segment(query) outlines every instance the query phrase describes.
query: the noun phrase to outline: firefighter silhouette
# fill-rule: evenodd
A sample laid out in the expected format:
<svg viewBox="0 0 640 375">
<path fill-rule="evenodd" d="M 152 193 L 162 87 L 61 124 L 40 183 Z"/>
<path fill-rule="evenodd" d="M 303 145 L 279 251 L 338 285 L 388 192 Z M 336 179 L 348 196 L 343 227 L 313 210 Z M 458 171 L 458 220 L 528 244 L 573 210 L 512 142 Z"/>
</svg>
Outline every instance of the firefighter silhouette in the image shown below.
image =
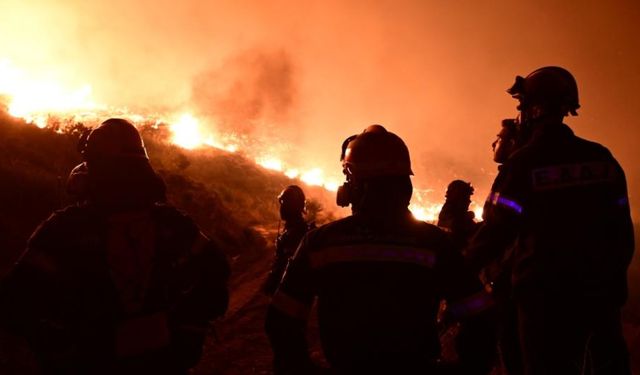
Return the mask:
<svg viewBox="0 0 640 375">
<path fill-rule="evenodd" d="M 209 321 L 225 312 L 228 303 L 227 282 L 229 268 L 223 253 L 202 233 L 190 218 L 169 205 L 164 204 L 164 184 L 151 167 L 140 134 L 131 123 L 122 119 L 109 119 L 93 130 L 88 137 L 82 151 L 84 164 L 76 168 L 82 176 L 81 200 L 76 204 L 55 212 L 36 229 L 28 242 L 26 250 L 0 289 L 3 323 L 27 339 L 45 374 L 184 374 L 199 361 Z"/>
<path fill-rule="evenodd" d="M 447 327 L 441 334 L 444 350 L 453 349 L 459 362 L 457 371 L 469 375 L 482 375 L 490 373 L 496 362 L 496 355 L 495 344 L 496 340 L 495 317 L 484 314 L 482 318 L 484 324 L 480 324 L 477 318 L 469 323 L 465 322 Z M 462 180 L 454 180 L 448 185 L 445 197 L 446 199 L 439 216 L 437 225 L 446 231 L 451 238 L 454 250 L 460 253 L 478 228 L 478 224 L 474 221 L 475 215 L 469 208 L 474 189 L 470 183 Z"/>
<path fill-rule="evenodd" d="M 284 229 L 281 233 L 279 232 L 275 242 L 276 251 L 271 270 L 264 285 L 264 292 L 269 295 L 273 295 L 279 284 L 289 260 L 294 254 L 304 234 L 309 230 L 315 228 L 314 223 L 307 223 L 304 218 L 306 199 L 303 191 L 298 185 L 290 185 L 283 190 L 278 196 L 280 218 L 285 222 Z"/>
<path fill-rule="evenodd" d="M 78 204 L 84 204 L 87 198 L 88 188 L 88 169 L 86 163 L 82 162 L 73 168 L 68 177 L 66 183 L 66 193 L 72 198 L 74 202 Z"/>
<path fill-rule="evenodd" d="M 627 297 L 626 273 L 634 248 L 634 241 L 624 172 L 609 151 L 602 145 L 577 137 L 563 121 L 566 115 L 577 115 L 579 105 L 577 84 L 573 76 L 565 69 L 558 67 L 543 67 L 524 77 L 518 76 L 508 93 L 519 101 L 521 146 L 502 164 L 487 202 L 483 223 L 465 252 L 468 263 L 476 271 L 513 248 L 512 292 L 518 315 L 518 326 L 525 374 L 629 374 L 628 353 L 621 333 L 620 310 Z"/>
<path fill-rule="evenodd" d="M 309 312 L 316 297 L 319 333 L 325 357 L 333 370 L 341 374 L 417 374 L 436 369 L 440 352 L 436 316 L 441 297 L 449 300 L 447 316 L 456 319 L 472 316 L 487 308 L 490 300 L 478 280 L 463 271 L 461 256 L 452 250 L 448 236 L 439 227 L 414 219 L 408 208 L 412 192 L 410 156 L 407 148 L 400 138 L 379 125 L 373 125 L 349 140 L 344 147 L 343 168 L 347 179 L 336 198 L 340 205 L 351 204 L 353 215 L 309 231 L 291 261 L 267 312 L 266 329 L 273 349 L 275 374 L 312 374 L 320 371 L 310 359 L 305 335 Z"/>
<path fill-rule="evenodd" d="M 502 256 L 487 264 L 483 269 L 480 275 L 482 280 L 492 291 L 495 303 L 493 310 L 494 318 L 492 322 L 496 336 L 497 346 L 497 355 L 492 356 L 497 364 L 508 374 L 522 374 L 522 362 L 519 343 L 516 308 L 511 297 L 511 277 L 513 258 L 513 248 L 509 248 Z M 497 135 L 496 140 L 492 143 L 493 159 L 498 165 L 498 170 L 502 170 L 502 165 L 522 145 L 522 137 L 520 136 L 518 119 L 503 119 L 501 123 L 501 129 Z M 484 208 L 488 213 L 491 209 L 491 203 L 487 201 Z"/>
<path fill-rule="evenodd" d="M 475 216 L 474 212 L 469 210 L 469 208 L 474 189 L 470 183 L 460 180 L 454 180 L 448 185 L 445 197 L 445 202 L 439 214 L 437 225 L 450 233 L 454 242 L 454 246 L 460 250 L 474 233 L 477 228 L 477 224 L 474 220 Z"/>
</svg>

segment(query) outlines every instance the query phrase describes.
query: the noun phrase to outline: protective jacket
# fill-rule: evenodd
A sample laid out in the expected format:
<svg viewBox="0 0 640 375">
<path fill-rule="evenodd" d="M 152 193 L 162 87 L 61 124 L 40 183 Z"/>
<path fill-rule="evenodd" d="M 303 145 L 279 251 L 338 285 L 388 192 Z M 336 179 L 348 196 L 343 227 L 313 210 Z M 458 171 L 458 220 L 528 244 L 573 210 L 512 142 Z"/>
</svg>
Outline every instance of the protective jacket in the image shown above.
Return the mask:
<svg viewBox="0 0 640 375">
<path fill-rule="evenodd" d="M 513 280 L 516 296 L 518 291 L 533 287 L 574 296 L 592 298 L 622 306 L 627 296 L 626 271 L 633 253 L 634 241 L 624 172 L 608 150 L 599 144 L 579 138 L 563 123 L 537 129 L 531 141 L 508 159 L 501 168 L 487 202 L 483 225 L 466 251 L 467 259 L 477 270 L 504 252 L 508 247 L 515 243 Z"/>
<path fill-rule="evenodd" d="M 450 233 L 455 249 L 461 251 L 466 246 L 468 241 L 478 228 L 478 224 L 474 220 L 474 213 L 467 210 L 467 207 L 462 207 L 454 202 L 446 201 L 439 215 L 437 225 Z"/>
<path fill-rule="evenodd" d="M 19 334 L 26 336 L 45 373 L 58 374 L 132 374 L 136 373 L 183 374 L 199 360 L 209 320 L 225 313 L 228 301 L 226 282 L 229 274 L 228 264 L 222 252 L 202 234 L 192 220 L 174 208 L 163 204 L 157 204 L 143 209 L 109 213 L 90 205 L 72 206 L 56 212 L 36 229 L 28 244 L 28 248 L 2 287 L 3 321 Z"/>
<path fill-rule="evenodd" d="M 541 124 L 535 128 L 530 141 L 511 156 L 501 167 L 485 207 L 484 222 L 466 251 L 466 259 L 477 271 L 491 260 L 505 255 L 505 251 L 510 250 L 512 292 L 518 315 L 518 332 L 525 374 L 572 374 L 595 373 L 629 375 L 628 356 L 621 329 L 620 309 L 627 297 L 626 272 L 633 253 L 634 241 L 625 178 L 622 168 L 604 146 L 577 137 L 565 124 Z"/>
<path fill-rule="evenodd" d="M 375 218 L 363 213 L 358 213 L 311 231 L 305 237 L 289 266 L 280 287 L 274 296 L 267 315 L 266 327 L 276 358 L 276 373 L 304 374 L 310 372 L 305 333 L 307 316 L 316 296 L 320 336 L 325 356 L 334 369 L 346 374 L 417 373 L 434 367 L 440 351 L 436 320 L 440 299 L 448 299 L 451 314 L 460 316 L 484 309 L 488 301 L 479 284 L 462 271 L 460 260 L 452 250 L 447 235 L 437 227 L 414 219 L 407 209 Z"/>
<path fill-rule="evenodd" d="M 265 282 L 264 287 L 265 293 L 272 295 L 276 290 L 280 282 L 290 259 L 294 254 L 300 243 L 304 235 L 310 230 L 315 228 L 315 224 L 306 222 L 300 217 L 296 220 L 290 220 L 286 222 L 284 231 L 277 236 L 275 243 L 275 255 L 271 270 Z"/>
</svg>

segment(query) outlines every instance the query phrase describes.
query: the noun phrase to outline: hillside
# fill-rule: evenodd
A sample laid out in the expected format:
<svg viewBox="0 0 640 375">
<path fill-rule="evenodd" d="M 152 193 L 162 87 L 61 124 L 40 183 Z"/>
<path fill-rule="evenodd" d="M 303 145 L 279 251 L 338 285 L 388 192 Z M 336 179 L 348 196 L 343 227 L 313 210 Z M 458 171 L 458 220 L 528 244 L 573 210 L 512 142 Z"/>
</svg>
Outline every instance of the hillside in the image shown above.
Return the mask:
<svg viewBox="0 0 640 375">
<path fill-rule="evenodd" d="M 266 170 L 238 154 L 232 154 L 213 148 L 195 151 L 187 151 L 167 143 L 167 129 L 143 126 L 141 130 L 152 164 L 167 184 L 169 202 L 192 216 L 204 232 L 211 237 L 222 247 L 232 265 L 232 299 L 228 317 L 233 317 L 256 297 L 259 286 L 269 267 L 273 251 L 272 245 L 278 226 L 278 209 L 276 197 L 285 186 L 296 182 L 278 173 Z M 72 203 L 65 192 L 65 183 L 69 171 L 82 160 L 77 150 L 78 139 L 85 127 L 81 124 L 68 123 L 63 120 L 53 121 L 51 127 L 42 129 L 0 113 L 0 275 L 4 275 L 24 248 L 27 239 L 38 223 L 47 218 L 51 212 Z M 305 187 L 312 200 L 310 216 L 319 223 L 332 219 L 331 214 L 322 210 L 322 206 L 334 199 L 320 188 Z M 4 363 L 12 360 L 0 357 L 0 374 Z M 0 344 L 0 356 L 7 348 Z M 210 373 L 215 364 L 211 364 L 206 372 Z M 266 342 L 260 347 L 263 351 L 267 349 Z"/>
<path fill-rule="evenodd" d="M 205 232 L 219 243 L 232 263 L 233 275 L 231 282 L 232 299 L 229 311 L 223 320 L 216 322 L 209 339 L 203 359 L 195 374 L 270 374 L 271 355 L 262 327 L 267 300 L 258 290 L 268 269 L 273 251 L 272 245 L 278 226 L 278 218 L 276 197 L 283 187 L 295 182 L 280 174 L 263 169 L 241 155 L 210 148 L 194 151 L 185 150 L 167 143 L 167 129 L 148 125 L 141 128 L 152 164 L 166 182 L 169 201 L 192 216 Z M 52 127 L 41 129 L 0 113 L 0 276 L 4 274 L 22 250 L 28 237 L 35 227 L 53 211 L 70 203 L 63 187 L 69 171 L 82 160 L 76 149 L 79 136 L 84 129 L 82 125 L 59 120 L 51 121 Z M 640 353 L 640 263 L 636 255 L 631 277 L 631 297 L 625 311 L 626 331 L 634 352 Z M 24 351 L 0 339 L 0 373 L 28 374 L 35 373 Z M 333 197 L 321 189 L 304 187 L 313 200 L 311 216 L 320 224 L 333 218 Z M 321 357 L 316 344 L 314 356 Z"/>
</svg>

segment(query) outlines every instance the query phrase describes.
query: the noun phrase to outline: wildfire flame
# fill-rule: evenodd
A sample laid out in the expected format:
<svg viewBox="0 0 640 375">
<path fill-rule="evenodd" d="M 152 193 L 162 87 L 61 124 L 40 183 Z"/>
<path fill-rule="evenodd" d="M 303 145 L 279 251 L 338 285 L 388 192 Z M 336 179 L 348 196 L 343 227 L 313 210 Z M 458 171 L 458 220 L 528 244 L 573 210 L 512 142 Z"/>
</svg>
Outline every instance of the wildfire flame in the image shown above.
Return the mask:
<svg viewBox="0 0 640 375">
<path fill-rule="evenodd" d="M 199 120 L 189 113 L 184 113 L 175 121 L 170 124 L 169 128 L 172 133 L 171 142 L 186 149 L 192 150 L 199 147 L 208 146 L 224 150 L 230 152 L 235 152 L 238 150 L 238 146 L 232 143 L 225 143 L 216 138 L 213 134 L 204 132 L 206 131 L 201 126 Z"/>
<path fill-rule="evenodd" d="M 203 139 L 204 139 L 200 133 L 198 122 L 196 118 L 189 114 L 183 114 L 176 123 L 170 125 L 170 129 L 173 135 L 172 140 L 173 143 L 187 149 L 193 149 L 203 144 Z"/>
<path fill-rule="evenodd" d="M 69 89 L 50 79 L 37 79 L 12 65 L 9 60 L 0 59 L 0 95 L 5 95 L 8 99 L 7 105 L 8 113 L 15 117 L 22 118 L 40 127 L 45 127 L 48 114 L 67 114 L 77 112 L 94 113 L 98 119 L 97 111 L 108 111 L 107 107 L 94 102 L 90 85 Z M 327 175 L 321 168 L 287 164 L 275 155 L 258 151 L 257 155 L 252 156 L 251 152 L 242 149 L 232 136 L 212 133 L 212 126 L 202 126 L 200 120 L 187 111 L 179 115 L 168 116 L 171 120 L 167 121 L 162 119 L 158 122 L 168 123 L 172 135 L 170 141 L 177 146 L 192 150 L 203 147 L 214 147 L 229 152 L 243 151 L 247 157 L 252 157 L 256 163 L 264 168 L 282 173 L 292 179 L 298 179 L 310 186 L 320 186 L 329 191 L 336 192 L 341 183 L 342 177 Z M 436 221 L 443 204 L 430 203 L 426 197 L 430 190 L 415 189 L 412 202 L 408 207 L 417 219 L 432 222 Z M 142 122 L 149 119 L 148 116 L 119 111 L 135 122 Z M 478 219 L 482 216 L 482 207 L 472 202 L 472 208 Z"/>
<path fill-rule="evenodd" d="M 52 79 L 33 79 L 27 73 L 16 67 L 7 59 L 0 59 L 0 93 L 8 94 L 10 98 L 8 105 L 8 113 L 13 116 L 23 118 L 41 127 L 45 127 L 44 115 L 50 113 L 71 112 L 77 110 L 94 110 L 98 107 L 91 99 L 91 85 L 85 84 L 78 88 L 69 90 L 62 86 Z"/>
<path fill-rule="evenodd" d="M 264 168 L 276 171 L 283 171 L 283 163 L 279 159 L 272 157 L 265 157 L 263 158 L 259 158 L 259 159 L 255 161 Z"/>
</svg>

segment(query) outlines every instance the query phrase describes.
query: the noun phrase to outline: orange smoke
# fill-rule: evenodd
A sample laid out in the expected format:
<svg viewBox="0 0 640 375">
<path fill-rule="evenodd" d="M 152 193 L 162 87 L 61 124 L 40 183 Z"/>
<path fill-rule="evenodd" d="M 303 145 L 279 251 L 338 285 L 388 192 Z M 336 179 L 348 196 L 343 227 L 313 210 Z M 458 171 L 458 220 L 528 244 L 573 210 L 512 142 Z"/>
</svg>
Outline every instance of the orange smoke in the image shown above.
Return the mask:
<svg viewBox="0 0 640 375">
<path fill-rule="evenodd" d="M 97 105 L 92 98 L 90 86 L 87 85 L 79 89 L 66 87 L 58 82 L 34 79 L 26 72 L 15 67 L 6 59 L 0 63 L 0 82 L 4 82 L 0 89 L 0 93 L 8 98 L 7 108 L 10 115 L 22 118 L 41 127 L 46 126 L 47 117 L 52 114 L 56 115 L 71 116 L 77 111 L 98 119 L 107 106 Z M 170 142 L 188 150 L 192 150 L 203 147 L 213 147 L 230 152 L 241 151 L 264 168 L 282 173 L 292 179 L 296 178 L 310 186 L 320 186 L 331 192 L 336 192 L 343 178 L 336 174 L 328 174 L 318 166 L 287 163 L 278 155 L 269 153 L 267 149 L 251 149 L 243 147 L 232 140 L 238 136 L 213 131 L 215 124 L 204 124 L 191 113 L 185 112 L 181 114 L 171 114 L 155 121 L 168 123 L 171 134 Z M 409 208 L 417 219 L 435 222 L 442 205 L 428 201 L 426 197 L 429 190 L 415 189 L 414 198 Z M 135 122 L 149 121 L 149 117 L 142 114 L 129 113 L 126 109 L 117 110 Z"/>
</svg>

